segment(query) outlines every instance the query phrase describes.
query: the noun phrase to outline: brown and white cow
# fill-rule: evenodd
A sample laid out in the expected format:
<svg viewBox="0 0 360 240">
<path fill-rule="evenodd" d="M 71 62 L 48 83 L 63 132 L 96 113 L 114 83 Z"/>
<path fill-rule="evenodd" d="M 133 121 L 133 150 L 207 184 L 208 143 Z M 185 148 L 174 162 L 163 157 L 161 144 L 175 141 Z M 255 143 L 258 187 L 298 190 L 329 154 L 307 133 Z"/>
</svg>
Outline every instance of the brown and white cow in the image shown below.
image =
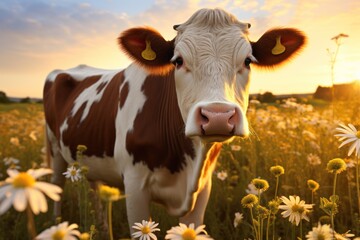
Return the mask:
<svg viewBox="0 0 360 240">
<path fill-rule="evenodd" d="M 212 173 L 221 148 L 221 142 L 230 140 L 235 136 L 246 137 L 249 133 L 247 116 L 250 63 L 270 69 L 285 62 L 305 44 L 305 36 L 297 29 L 281 28 L 268 31 L 256 42 L 249 41 L 248 34 L 249 24 L 240 22 L 232 15 L 220 9 L 203 9 L 198 11 L 183 24 L 174 26 L 177 33 L 176 38 L 168 42 L 156 31 L 150 28 L 133 28 L 123 32 L 119 38 L 119 43 L 125 53 L 133 59 L 134 63 L 122 70 L 104 70 L 83 65 L 67 70 L 54 70 L 47 78 L 44 89 L 44 102 L 47 127 L 47 135 L 53 160 L 54 182 L 60 185 L 64 183 L 63 174 L 68 163 L 75 161 L 77 144 L 88 146 L 83 161 L 89 168 L 88 176 L 89 180 L 100 180 L 115 186 L 125 185 L 126 201 L 129 224 L 150 218 L 149 203 L 153 201 L 163 204 L 169 213 L 181 217 L 180 222 L 202 224 L 205 210 L 210 193 Z"/>
</svg>

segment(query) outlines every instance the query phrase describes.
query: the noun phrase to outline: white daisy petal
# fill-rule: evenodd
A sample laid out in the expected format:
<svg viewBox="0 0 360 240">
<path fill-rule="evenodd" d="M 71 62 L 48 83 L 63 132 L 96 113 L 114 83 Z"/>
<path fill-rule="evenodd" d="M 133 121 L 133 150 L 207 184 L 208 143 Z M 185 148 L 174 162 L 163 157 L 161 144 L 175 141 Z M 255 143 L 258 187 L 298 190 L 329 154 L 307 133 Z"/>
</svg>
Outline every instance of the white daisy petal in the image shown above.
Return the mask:
<svg viewBox="0 0 360 240">
<path fill-rule="evenodd" d="M 36 189 L 31 189 L 31 190 L 27 192 L 33 196 L 29 197 L 29 201 L 34 212 L 34 214 L 38 214 L 40 212 L 47 212 L 48 208 L 47 202 L 44 195 L 38 190 Z M 36 211 L 35 213 L 34 209 L 35 207 Z"/>
<path fill-rule="evenodd" d="M 354 127 L 355 126 L 349 123 L 348 125 L 349 127 L 353 132 L 353 133 L 357 133 L 357 129 Z"/>
<path fill-rule="evenodd" d="M 39 192 L 35 190 L 31 189 L 27 189 L 25 192 L 27 196 L 27 199 L 29 199 L 29 204 L 32 210 L 32 211 L 35 215 L 39 214 L 40 210 L 39 203 Z"/>
<path fill-rule="evenodd" d="M 11 185 L 4 185 L 6 186 L 2 186 L 0 189 L 0 201 L 1 199 L 6 197 L 7 193 L 11 192 L 10 189 L 11 191 L 12 187 Z"/>
<path fill-rule="evenodd" d="M 14 194 L 13 205 L 15 209 L 16 210 L 20 212 L 25 210 L 25 209 L 27 205 L 27 199 L 25 190 L 21 189 L 19 189 L 14 192 Z"/>
<path fill-rule="evenodd" d="M 76 224 L 72 224 L 69 226 L 68 227 L 68 222 L 64 222 L 57 225 L 58 226 L 53 226 L 45 230 L 39 234 L 39 235 L 35 238 L 39 240 L 52 239 L 52 235 L 58 231 L 61 230 L 64 234 L 63 240 L 64 239 L 73 240 L 77 240 L 80 235 L 80 233 L 76 228 L 79 226 Z"/>
<path fill-rule="evenodd" d="M 344 124 L 339 124 L 340 127 L 336 128 L 336 131 L 338 131 L 338 134 L 335 134 L 335 136 L 339 137 L 339 141 L 342 142 L 339 147 L 340 148 L 349 143 L 353 142 L 349 148 L 348 152 L 348 156 L 350 156 L 354 151 L 356 156 L 357 156 L 360 149 L 360 141 L 358 136 L 358 132 L 354 125 L 349 123 L 347 126 Z"/>
<path fill-rule="evenodd" d="M 350 138 L 340 144 L 339 148 L 340 148 L 349 143 L 355 140 L 355 139 Z"/>
<path fill-rule="evenodd" d="M 360 150 L 360 140 L 357 140 L 356 150 L 355 154 L 357 157 Z"/>
<path fill-rule="evenodd" d="M 13 178 L 16 177 L 19 173 L 19 171 L 15 169 L 7 169 L 7 174 L 11 177 L 9 178 Z"/>
<path fill-rule="evenodd" d="M 7 211 L 11 206 L 13 202 L 14 195 L 9 196 L 11 197 L 6 198 L 2 201 L 0 203 L 0 215 L 1 215 Z"/>
<path fill-rule="evenodd" d="M 355 149 L 357 145 L 357 141 L 355 141 L 350 147 L 348 152 L 348 156 L 350 156 L 353 152 Z"/>
<path fill-rule="evenodd" d="M 60 199 L 60 195 L 58 194 L 62 193 L 62 189 L 59 186 L 45 182 L 36 182 L 34 186 L 36 188 L 43 192 L 50 198 L 55 201 L 59 201 Z"/>
<path fill-rule="evenodd" d="M 34 169 L 36 170 L 32 169 L 28 170 L 28 173 L 32 175 L 35 179 L 37 179 L 45 175 L 52 174 L 54 170 L 45 168 L 41 168 L 39 169 Z"/>
</svg>

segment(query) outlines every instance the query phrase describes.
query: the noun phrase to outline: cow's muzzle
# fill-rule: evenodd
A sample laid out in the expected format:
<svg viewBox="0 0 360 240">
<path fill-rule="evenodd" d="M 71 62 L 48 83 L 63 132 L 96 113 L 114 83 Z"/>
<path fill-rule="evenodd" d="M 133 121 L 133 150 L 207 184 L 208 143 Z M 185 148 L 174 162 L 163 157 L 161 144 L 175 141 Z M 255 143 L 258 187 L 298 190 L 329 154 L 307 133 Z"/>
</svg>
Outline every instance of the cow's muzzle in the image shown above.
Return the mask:
<svg viewBox="0 0 360 240">
<path fill-rule="evenodd" d="M 187 124 L 188 124 L 186 131 L 186 136 L 199 136 L 205 138 L 218 139 L 218 141 L 223 141 L 233 136 L 241 136 L 243 137 L 248 135 L 248 129 L 246 117 L 242 113 L 238 106 L 236 105 L 224 103 L 208 103 L 210 104 L 198 105 L 193 112 L 193 115 L 189 117 Z"/>
<path fill-rule="evenodd" d="M 199 109 L 199 116 L 197 116 L 198 122 L 196 123 L 200 125 L 202 135 L 233 135 L 235 131 L 235 126 L 238 119 L 237 114 L 234 108 L 229 108 L 215 105 L 215 106 L 206 107 Z"/>
</svg>

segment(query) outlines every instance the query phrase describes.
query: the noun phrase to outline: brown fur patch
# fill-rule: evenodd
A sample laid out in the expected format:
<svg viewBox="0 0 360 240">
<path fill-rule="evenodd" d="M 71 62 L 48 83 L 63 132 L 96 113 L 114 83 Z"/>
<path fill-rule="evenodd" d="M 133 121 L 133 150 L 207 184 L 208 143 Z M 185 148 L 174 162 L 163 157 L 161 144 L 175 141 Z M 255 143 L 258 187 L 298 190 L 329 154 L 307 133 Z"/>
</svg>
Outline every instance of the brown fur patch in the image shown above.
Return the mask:
<svg viewBox="0 0 360 240">
<path fill-rule="evenodd" d="M 121 110 L 124 105 L 126 101 L 129 91 L 129 84 L 127 81 L 122 87 L 120 92 L 119 105 L 120 103 L 120 108 Z"/>
<path fill-rule="evenodd" d="M 121 85 L 124 80 L 124 74 L 121 72 L 116 75 L 113 78 L 107 85 L 103 95 L 99 102 L 94 102 L 91 107 L 88 115 L 81 123 L 80 121 L 85 105 L 84 103 L 75 115 L 70 118 L 70 114 L 74 104 L 75 99 L 81 94 L 84 89 L 90 86 L 99 80 L 101 76 L 92 76 L 80 81 L 76 81 L 68 74 L 63 73 L 58 75 L 54 83 L 47 82 L 44 89 L 44 96 L 45 116 L 50 128 L 55 134 L 58 139 L 60 138 L 60 127 L 67 117 L 69 128 L 63 132 L 63 141 L 66 146 L 69 146 L 73 157 L 75 160 L 77 145 L 81 144 L 87 146 L 86 155 L 91 156 L 103 157 L 104 155 L 112 157 L 113 155 L 115 140 L 115 120 L 118 109 L 119 90 Z M 103 89 L 105 86 L 100 85 Z"/>
<path fill-rule="evenodd" d="M 184 154 L 194 157 L 195 153 L 190 139 L 185 137 L 184 130 L 184 123 L 182 119 L 178 105 L 175 89 L 175 84 L 172 72 L 165 76 L 158 76 L 150 75 L 145 81 L 142 89 L 147 99 L 141 111 L 137 116 L 134 123 L 134 130 L 128 133 L 126 139 L 126 147 L 128 152 L 134 156 L 134 163 L 141 162 L 145 163 L 151 170 L 158 167 L 166 167 L 172 173 L 180 171 L 185 164 Z"/>
</svg>

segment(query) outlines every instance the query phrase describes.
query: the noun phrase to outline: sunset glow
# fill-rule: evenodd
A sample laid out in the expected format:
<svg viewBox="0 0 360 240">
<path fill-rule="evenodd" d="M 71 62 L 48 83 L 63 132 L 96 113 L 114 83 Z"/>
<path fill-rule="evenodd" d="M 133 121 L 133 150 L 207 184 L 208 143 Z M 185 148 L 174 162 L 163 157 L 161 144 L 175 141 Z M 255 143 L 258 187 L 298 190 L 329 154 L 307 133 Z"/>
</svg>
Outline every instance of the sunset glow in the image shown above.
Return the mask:
<svg viewBox="0 0 360 240">
<path fill-rule="evenodd" d="M 233 1 L 205 0 L 183 0 L 174 2 L 169 0 L 124 1 L 66 0 L 38 0 L 24 1 L 3 0 L 0 4 L 0 31 L 2 36 L 0 40 L 0 91 L 4 91 L 8 96 L 23 97 L 41 97 L 44 80 L 49 72 L 57 68 L 64 69 L 83 64 L 110 69 L 124 68 L 131 62 L 117 47 L 117 38 L 120 32 L 130 27 L 147 25 L 155 28 L 167 39 L 173 39 L 176 33 L 171 26 L 185 21 L 197 10 L 204 7 L 211 8 L 220 7 L 232 13 L 241 21 L 251 23 L 249 39 L 255 41 L 267 30 L 277 26 L 298 28 L 305 32 L 308 37 L 307 47 L 291 62 L 274 71 L 253 69 L 250 93 L 270 91 L 276 94 L 287 93 L 313 93 L 318 85 L 331 86 L 331 58 L 327 50 L 335 51 L 336 43 L 330 39 L 340 33 L 348 33 L 349 37 L 342 39 L 334 69 L 334 83 L 351 82 L 360 78 L 359 68 L 360 64 L 360 14 L 360 2 L 353 0 L 348 1 L 330 0 L 317 1 L 307 0 L 256 0 L 252 1 L 238 0 Z"/>
</svg>

